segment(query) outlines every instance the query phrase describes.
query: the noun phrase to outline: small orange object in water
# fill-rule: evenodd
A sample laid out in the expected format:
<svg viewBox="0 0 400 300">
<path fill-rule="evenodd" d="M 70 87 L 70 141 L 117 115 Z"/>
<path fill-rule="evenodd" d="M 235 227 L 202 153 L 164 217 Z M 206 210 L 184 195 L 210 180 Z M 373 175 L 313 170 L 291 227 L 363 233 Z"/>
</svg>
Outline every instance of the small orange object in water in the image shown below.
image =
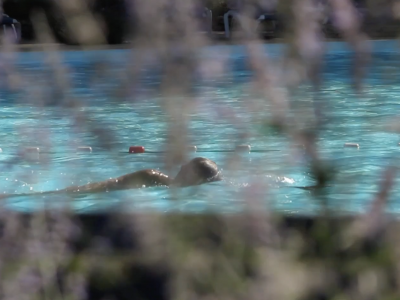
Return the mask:
<svg viewBox="0 0 400 300">
<path fill-rule="evenodd" d="M 143 153 L 145 152 L 145 148 L 142 146 L 131 146 L 129 149 L 129 153 Z"/>
</svg>

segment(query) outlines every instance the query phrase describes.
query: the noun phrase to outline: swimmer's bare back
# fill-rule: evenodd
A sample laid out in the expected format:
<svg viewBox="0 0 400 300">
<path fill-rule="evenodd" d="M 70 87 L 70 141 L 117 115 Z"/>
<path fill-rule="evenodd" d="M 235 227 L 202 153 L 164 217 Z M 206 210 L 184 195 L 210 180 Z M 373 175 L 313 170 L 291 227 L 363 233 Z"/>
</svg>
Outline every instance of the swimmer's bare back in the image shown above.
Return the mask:
<svg viewBox="0 0 400 300">
<path fill-rule="evenodd" d="M 75 194 L 98 193 L 110 192 L 119 190 L 136 189 L 145 187 L 168 186 L 172 183 L 172 180 L 166 175 L 156 170 L 148 169 L 146 170 L 142 170 L 115 178 L 99 182 L 91 183 L 85 185 L 68 187 L 64 189 L 52 191 L 18 194 L 8 194 L 0 195 L 0 199 L 22 196 L 42 195 L 57 194 Z"/>
</svg>

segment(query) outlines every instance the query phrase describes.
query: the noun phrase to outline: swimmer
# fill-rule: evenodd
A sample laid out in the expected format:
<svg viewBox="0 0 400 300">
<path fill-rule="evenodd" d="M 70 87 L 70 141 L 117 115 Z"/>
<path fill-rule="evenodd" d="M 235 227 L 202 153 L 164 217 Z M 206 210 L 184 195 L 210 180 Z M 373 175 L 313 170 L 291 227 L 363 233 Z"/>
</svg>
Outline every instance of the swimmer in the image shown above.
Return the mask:
<svg viewBox="0 0 400 300">
<path fill-rule="evenodd" d="M 60 190 L 43 192 L 20 194 L 13 194 L 1 195 L 0 198 L 6 198 L 20 196 L 59 194 L 71 194 L 98 193 L 116 191 L 120 190 L 135 189 L 146 187 L 164 186 L 179 187 L 185 187 L 194 186 L 217 181 L 221 181 L 222 177 L 216 163 L 209 159 L 201 157 L 197 157 L 182 166 L 176 177 L 172 179 L 166 175 L 159 171 L 151 169 L 142 170 L 104 181 L 78 186 L 73 186 Z"/>
<path fill-rule="evenodd" d="M 0 195 L 0 199 L 23 196 L 62 194 L 66 194 L 75 195 L 84 194 L 101 193 L 121 190 L 136 189 L 147 187 L 165 186 L 168 187 L 185 187 L 201 185 L 207 183 L 221 181 L 222 177 L 217 165 L 214 161 L 203 157 L 196 157 L 181 167 L 177 175 L 173 179 L 157 170 L 151 169 L 141 170 L 115 178 L 99 182 L 91 183 L 79 186 L 71 186 L 60 190 L 31 193 L 13 194 L 6 194 Z M 317 186 L 293 187 L 305 190 L 313 190 L 319 187 Z"/>
</svg>

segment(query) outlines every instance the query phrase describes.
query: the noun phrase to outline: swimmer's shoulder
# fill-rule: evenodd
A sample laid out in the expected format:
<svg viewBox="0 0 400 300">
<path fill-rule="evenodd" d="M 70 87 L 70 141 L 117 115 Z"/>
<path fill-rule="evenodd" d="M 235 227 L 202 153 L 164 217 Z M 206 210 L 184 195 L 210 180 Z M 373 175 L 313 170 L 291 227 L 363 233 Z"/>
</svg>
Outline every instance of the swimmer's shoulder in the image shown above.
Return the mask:
<svg viewBox="0 0 400 300">
<path fill-rule="evenodd" d="M 131 188 L 137 187 L 138 188 L 142 187 L 159 186 L 169 186 L 172 180 L 165 174 L 158 170 L 152 169 L 146 169 L 127 174 L 116 179 L 122 183 L 120 184 L 126 185 Z"/>
</svg>

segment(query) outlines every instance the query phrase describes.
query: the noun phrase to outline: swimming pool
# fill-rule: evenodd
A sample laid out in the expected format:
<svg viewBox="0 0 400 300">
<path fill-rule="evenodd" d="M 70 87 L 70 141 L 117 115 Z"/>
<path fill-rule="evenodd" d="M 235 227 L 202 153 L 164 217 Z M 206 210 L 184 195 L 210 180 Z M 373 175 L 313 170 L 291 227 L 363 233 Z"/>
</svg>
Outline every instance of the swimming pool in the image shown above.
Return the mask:
<svg viewBox="0 0 400 300">
<path fill-rule="evenodd" d="M 1 54 L 0 59 L 3 68 L 14 68 L 29 85 L 24 84 L 22 90 L 15 91 L 8 89 L 3 73 L 0 88 L 1 155 L 2 171 L 0 175 L 1 193 L 20 193 L 58 189 L 71 185 L 106 179 L 144 168 L 157 168 L 164 170 L 162 153 L 127 154 L 130 145 L 142 145 L 148 150 L 159 151 L 164 149 L 167 129 L 157 90 L 158 80 L 155 70 L 145 70 L 140 79 L 140 84 L 129 92 L 136 97 L 130 102 L 119 101 L 113 91 L 120 81 L 119 75 L 130 55 L 128 50 L 100 50 L 96 51 L 68 51 L 60 53 L 63 64 L 69 71 L 72 96 L 79 97 L 85 104 L 78 110 L 90 112 L 93 125 L 97 121 L 111 129 L 113 141 L 111 151 L 104 151 L 93 136 L 73 124 L 68 110 L 52 105 L 44 107 L 33 106 L 27 99 L 55 99 L 60 96 L 54 93 L 52 79 L 55 75 L 44 64 L 44 54 L 40 52 L 17 52 L 12 56 Z M 213 46 L 204 50 L 206 54 L 221 61 L 226 61 L 229 67 L 223 74 L 197 87 L 196 112 L 191 116 L 189 136 L 190 143 L 198 147 L 199 152 L 189 156 L 205 156 L 216 161 L 223 169 L 225 181 L 179 190 L 179 200 L 167 188 L 153 188 L 86 196 L 69 203 L 77 213 L 111 209 L 122 205 L 124 209 L 191 212 L 214 211 L 229 213 L 242 210 L 243 200 L 261 200 L 261 205 L 268 205 L 286 213 L 305 214 L 315 212 L 317 205 L 309 192 L 292 187 L 313 184 L 301 163 L 301 155 L 294 156 L 287 139 L 268 134 L 253 118 L 263 116 L 257 105 L 264 102 L 258 99 L 249 99 L 249 84 L 251 73 L 246 66 L 244 48 L 240 46 Z M 322 92 L 331 121 L 321 136 L 320 146 L 322 155 L 335 163 L 339 170 L 338 184 L 331 188 L 329 199 L 333 208 L 347 212 L 362 212 L 377 190 L 378 179 L 383 168 L 397 158 L 400 149 L 398 135 L 382 130 L 386 122 L 397 115 L 400 104 L 399 68 L 397 62 L 398 46 L 395 41 L 377 41 L 373 43 L 374 54 L 363 98 L 357 98 L 349 86 L 350 76 L 349 66 L 352 55 L 343 43 L 333 42 L 328 44 Z M 65 199 L 59 196 L 13 198 L 3 202 L 5 208 L 22 211 L 30 211 L 49 204 L 56 206 L 65 205 Z M 17 150 L 27 146 L 40 147 L 45 164 L 27 161 L 9 162 Z M 243 142 L 262 152 L 254 152 L 236 157 L 220 151 L 235 149 L 238 134 L 249 132 Z M 395 187 L 388 210 L 394 213 L 400 212 L 400 187 Z M 301 108 L 311 106 L 311 93 L 306 86 L 301 88 L 298 97 Z M 273 58 L 281 55 L 284 45 L 270 44 L 264 48 Z M 94 78 L 93 62 L 110 62 L 100 77 Z M 76 153 L 76 146 L 92 146 L 93 153 Z M 342 147 L 347 142 L 360 143 L 360 149 Z M 228 161 L 236 161 L 238 171 L 230 171 Z"/>
</svg>

